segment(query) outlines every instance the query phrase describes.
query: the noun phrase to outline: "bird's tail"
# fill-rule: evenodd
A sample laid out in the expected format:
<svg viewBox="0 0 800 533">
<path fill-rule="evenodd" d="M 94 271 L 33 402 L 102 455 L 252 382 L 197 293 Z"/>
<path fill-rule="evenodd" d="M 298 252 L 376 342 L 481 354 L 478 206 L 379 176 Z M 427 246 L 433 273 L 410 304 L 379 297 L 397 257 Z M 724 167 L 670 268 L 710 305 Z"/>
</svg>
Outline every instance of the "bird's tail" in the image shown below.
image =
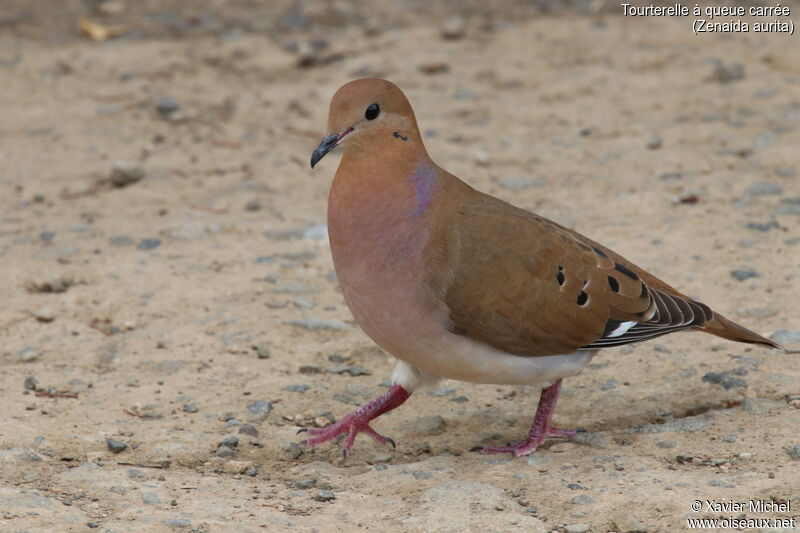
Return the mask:
<svg viewBox="0 0 800 533">
<path fill-rule="evenodd" d="M 785 348 L 774 342 L 732 321 L 717 313 L 714 313 L 714 318 L 704 323 L 699 329 L 717 336 L 733 341 L 745 343 L 756 344 L 780 349 L 785 351 Z"/>
</svg>

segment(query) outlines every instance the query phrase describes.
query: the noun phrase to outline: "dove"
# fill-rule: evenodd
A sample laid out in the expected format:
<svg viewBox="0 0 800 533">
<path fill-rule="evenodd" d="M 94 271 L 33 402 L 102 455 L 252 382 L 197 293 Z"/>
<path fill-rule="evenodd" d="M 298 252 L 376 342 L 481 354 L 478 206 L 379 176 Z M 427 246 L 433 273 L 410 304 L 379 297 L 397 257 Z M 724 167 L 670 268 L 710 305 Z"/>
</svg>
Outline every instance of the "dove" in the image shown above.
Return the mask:
<svg viewBox="0 0 800 533">
<path fill-rule="evenodd" d="M 686 329 L 704 332 L 733 341 L 780 348 L 777 344 L 731 321 L 704 304 L 685 295 L 603 245 L 554 222 L 479 191 L 435 164 L 427 153 L 412 108 L 402 91 L 388 80 L 369 78 L 348 82 L 335 93 L 329 107 L 328 132 L 310 157 L 312 169 L 329 152 L 340 145 L 344 151 L 330 188 L 327 217 L 331 254 L 343 296 L 361 330 L 397 360 L 390 389 L 327 427 L 308 429 L 305 445 L 311 448 L 344 435 L 343 452 L 347 458 L 358 434 L 363 432 L 380 444 L 396 444 L 370 427 L 372 420 L 404 403 L 418 387 L 446 378 L 474 383 L 543 386 L 528 437 L 512 445 L 483 447 L 485 453 L 531 454 L 549 437 L 572 439 L 576 431 L 553 428 L 551 422 L 563 378 L 578 374 L 600 350 L 647 340 Z"/>
</svg>

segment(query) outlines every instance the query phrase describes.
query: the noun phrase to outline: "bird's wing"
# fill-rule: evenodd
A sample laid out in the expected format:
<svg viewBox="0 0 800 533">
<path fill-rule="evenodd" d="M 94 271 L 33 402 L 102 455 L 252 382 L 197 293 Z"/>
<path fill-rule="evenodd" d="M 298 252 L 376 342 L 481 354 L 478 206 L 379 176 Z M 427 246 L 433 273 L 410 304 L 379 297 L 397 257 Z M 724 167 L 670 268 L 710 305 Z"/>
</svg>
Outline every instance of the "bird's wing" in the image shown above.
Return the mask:
<svg viewBox="0 0 800 533">
<path fill-rule="evenodd" d="M 457 256 L 445 296 L 454 332 L 521 356 L 539 356 L 610 347 L 646 340 L 668 333 L 689 328 L 702 329 L 733 340 L 775 345 L 769 341 L 713 313 L 709 307 L 689 298 L 607 248 L 556 223 L 472 190 L 470 201 L 463 202 L 453 211 Z"/>
</svg>

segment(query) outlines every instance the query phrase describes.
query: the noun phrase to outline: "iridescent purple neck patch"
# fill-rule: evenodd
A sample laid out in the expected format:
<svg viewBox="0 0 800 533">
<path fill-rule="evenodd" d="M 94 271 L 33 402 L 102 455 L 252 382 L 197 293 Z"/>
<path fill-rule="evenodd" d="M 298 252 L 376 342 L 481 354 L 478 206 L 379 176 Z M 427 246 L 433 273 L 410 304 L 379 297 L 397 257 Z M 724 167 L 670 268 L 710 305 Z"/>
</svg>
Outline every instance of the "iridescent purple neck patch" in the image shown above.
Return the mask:
<svg viewBox="0 0 800 533">
<path fill-rule="evenodd" d="M 427 162 L 422 162 L 416 169 L 414 173 L 409 177 L 409 181 L 415 182 L 416 198 L 416 207 L 414 213 L 415 218 L 422 215 L 430 203 L 432 199 L 433 192 L 435 188 L 437 180 L 437 174 L 435 168 Z"/>
</svg>

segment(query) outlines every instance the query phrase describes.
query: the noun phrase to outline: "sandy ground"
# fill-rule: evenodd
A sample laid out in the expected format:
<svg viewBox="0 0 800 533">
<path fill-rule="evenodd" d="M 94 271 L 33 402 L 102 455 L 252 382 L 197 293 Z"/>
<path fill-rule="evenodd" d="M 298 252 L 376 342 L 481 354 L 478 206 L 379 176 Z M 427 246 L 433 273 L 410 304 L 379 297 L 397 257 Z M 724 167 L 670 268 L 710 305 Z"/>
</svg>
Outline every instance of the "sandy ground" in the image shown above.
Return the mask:
<svg viewBox="0 0 800 533">
<path fill-rule="evenodd" d="M 550 442 L 528 459 L 470 453 L 474 445 L 515 441 L 526 432 L 538 398 L 538 389 L 443 382 L 374 424 L 397 441 L 397 450 L 383 449 L 362 436 L 346 464 L 335 444 L 304 451 L 294 445 L 299 427 L 324 424 L 384 390 L 394 363 L 355 326 L 335 282 L 324 228 L 327 190 L 339 156 L 331 153 L 313 173 L 307 162 L 325 128 L 329 97 L 344 81 L 367 75 L 384 75 L 399 84 L 413 101 L 433 159 L 474 186 L 585 232 L 731 318 L 800 349 L 800 40 L 782 34 L 692 37 L 687 19 L 626 19 L 613 13 L 534 14 L 502 19 L 467 13 L 462 35 L 444 40 L 440 15 L 384 25 L 379 10 L 355 24 L 305 27 L 278 36 L 233 23 L 194 33 L 153 30 L 96 43 L 74 34 L 44 36 L 30 20 L 7 18 L 0 39 L 0 161 L 0 391 L 0 530 L 5 531 L 465 531 L 670 531 L 686 529 L 686 517 L 738 516 L 772 518 L 800 516 L 800 395 L 800 357 L 690 333 L 601 353 L 582 375 L 566 380 L 556 417 L 559 426 L 587 428 L 579 443 Z M 692 500 L 743 501 L 792 499 L 790 512 L 692 512 Z M 127 446 L 114 454 L 107 438 Z M 322 34 L 328 47 L 311 45 Z"/>
</svg>

